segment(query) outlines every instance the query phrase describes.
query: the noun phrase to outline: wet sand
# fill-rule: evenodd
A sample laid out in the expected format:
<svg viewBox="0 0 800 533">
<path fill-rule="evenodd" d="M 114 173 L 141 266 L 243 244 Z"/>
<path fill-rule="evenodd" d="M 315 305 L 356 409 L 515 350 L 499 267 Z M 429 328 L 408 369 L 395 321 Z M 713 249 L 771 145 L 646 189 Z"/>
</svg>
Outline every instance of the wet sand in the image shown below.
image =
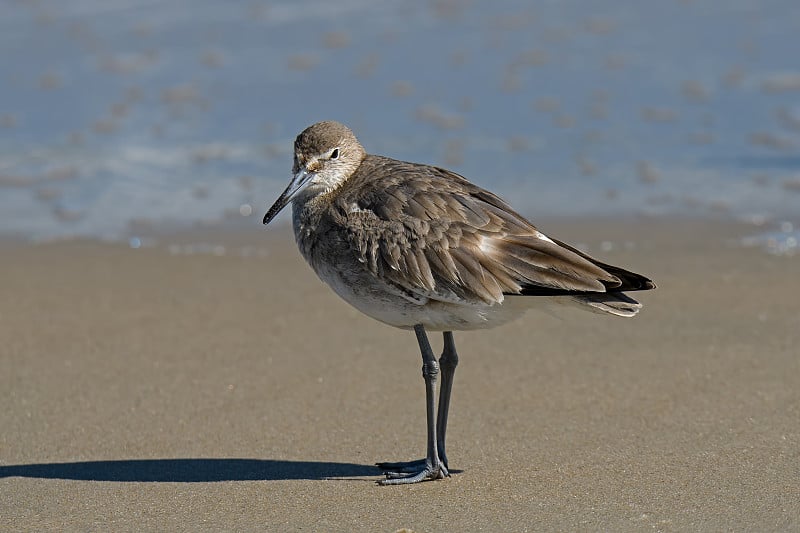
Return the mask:
<svg viewBox="0 0 800 533">
<path fill-rule="evenodd" d="M 631 321 L 566 310 L 559 318 L 537 312 L 501 329 L 455 335 L 460 354 L 448 434 L 448 456 L 456 473 L 448 480 L 404 487 L 378 487 L 375 461 L 414 459 L 424 453 L 424 390 L 415 336 L 371 321 L 339 300 L 303 263 L 285 227 L 212 237 L 265 247 L 266 257 L 171 255 L 164 246 L 140 249 L 89 242 L 0 246 L 0 338 L 0 530 L 111 530 L 424 531 L 627 530 L 704 531 L 735 530 L 783 531 L 800 529 L 800 265 L 797 258 L 782 258 L 728 244 L 749 229 L 713 222 L 550 220 L 541 229 L 563 240 L 588 244 L 593 255 L 651 276 L 660 289 L 639 295 L 646 309 Z M 604 239 L 616 244 L 601 252 Z M 431 334 L 436 351 L 441 337 Z"/>
</svg>

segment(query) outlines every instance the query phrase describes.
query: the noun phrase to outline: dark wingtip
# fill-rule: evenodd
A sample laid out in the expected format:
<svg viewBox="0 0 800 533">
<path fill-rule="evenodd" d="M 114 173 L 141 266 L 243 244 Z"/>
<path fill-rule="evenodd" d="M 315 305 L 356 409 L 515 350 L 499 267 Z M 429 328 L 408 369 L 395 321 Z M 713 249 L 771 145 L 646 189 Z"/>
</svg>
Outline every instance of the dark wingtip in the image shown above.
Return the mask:
<svg viewBox="0 0 800 533">
<path fill-rule="evenodd" d="M 610 267 L 610 269 L 614 275 L 621 279 L 622 283 L 619 287 L 614 287 L 612 291 L 642 291 L 655 289 L 656 285 L 653 281 L 646 277 L 617 267 Z M 601 266 L 606 267 L 606 265 Z"/>
<path fill-rule="evenodd" d="M 636 274 L 631 272 L 625 271 L 626 276 L 625 283 L 623 285 L 623 290 L 634 290 L 638 291 L 651 290 L 656 288 L 656 284 L 648 278 L 639 274 Z"/>
</svg>

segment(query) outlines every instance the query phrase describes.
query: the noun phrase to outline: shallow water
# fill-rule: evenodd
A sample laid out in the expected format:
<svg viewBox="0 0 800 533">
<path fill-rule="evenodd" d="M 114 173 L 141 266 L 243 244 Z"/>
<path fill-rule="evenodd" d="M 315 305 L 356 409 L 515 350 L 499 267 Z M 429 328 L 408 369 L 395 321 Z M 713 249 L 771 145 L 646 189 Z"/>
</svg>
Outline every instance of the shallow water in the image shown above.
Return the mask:
<svg viewBox="0 0 800 533">
<path fill-rule="evenodd" d="M 796 1 L 646 2 L 631 0 L 591 3 L 578 0 L 480 3 L 352 0 L 334 3 L 307 1 L 264 2 L 55 0 L 0 3 L 0 134 L 0 232 L 35 239 L 83 236 L 129 240 L 158 227 L 246 219 L 255 224 L 289 179 L 292 138 L 312 121 L 333 118 L 350 124 L 370 152 L 446 166 L 497 192 L 528 215 L 704 214 L 760 221 L 753 234 L 778 228 L 781 222 L 800 223 L 800 5 Z"/>
<path fill-rule="evenodd" d="M 756 247 L 764 250 L 773 255 L 791 257 L 796 255 L 800 255 L 800 229 L 796 229 L 792 223 L 787 221 L 783 221 L 774 228 L 741 238 L 738 244 L 744 247 Z"/>
</svg>

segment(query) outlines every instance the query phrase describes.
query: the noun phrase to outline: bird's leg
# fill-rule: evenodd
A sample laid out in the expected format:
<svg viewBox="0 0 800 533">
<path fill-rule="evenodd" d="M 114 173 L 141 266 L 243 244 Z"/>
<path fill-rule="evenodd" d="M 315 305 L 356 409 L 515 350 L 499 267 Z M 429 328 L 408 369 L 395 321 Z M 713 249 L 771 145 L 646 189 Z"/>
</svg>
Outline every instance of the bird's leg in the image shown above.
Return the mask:
<svg viewBox="0 0 800 533">
<path fill-rule="evenodd" d="M 427 451 L 427 455 L 425 460 L 418 470 L 407 473 L 405 471 L 397 472 L 389 470 L 385 473 L 386 479 L 379 481 L 380 485 L 401 484 L 409 484 L 429 480 L 443 478 L 450 475 L 447 469 L 442 463 L 437 452 L 437 423 L 435 418 L 434 407 L 436 399 L 436 383 L 439 370 L 439 364 L 436 360 L 424 329 L 423 325 L 416 325 L 414 328 L 420 348 L 423 361 L 422 372 L 426 388 Z"/>
<path fill-rule="evenodd" d="M 442 374 L 439 394 L 439 398 L 437 418 L 437 445 L 439 457 L 445 467 L 449 467 L 445 451 L 445 442 L 450 400 L 455 370 L 458 364 L 458 357 L 455 346 L 453 334 L 450 330 L 443 333 L 444 343 L 443 352 L 439 361 Z"/>
<path fill-rule="evenodd" d="M 448 421 L 449 406 L 455 369 L 458 364 L 458 358 L 452 332 L 444 332 L 444 349 L 439 361 L 441 372 L 441 378 L 439 394 L 436 430 L 437 436 L 437 447 L 438 455 L 443 465 L 449 469 L 449 464 L 445 450 L 446 429 Z M 402 474 L 416 473 L 425 466 L 426 458 L 407 462 L 382 462 L 377 464 L 385 473 Z"/>
</svg>

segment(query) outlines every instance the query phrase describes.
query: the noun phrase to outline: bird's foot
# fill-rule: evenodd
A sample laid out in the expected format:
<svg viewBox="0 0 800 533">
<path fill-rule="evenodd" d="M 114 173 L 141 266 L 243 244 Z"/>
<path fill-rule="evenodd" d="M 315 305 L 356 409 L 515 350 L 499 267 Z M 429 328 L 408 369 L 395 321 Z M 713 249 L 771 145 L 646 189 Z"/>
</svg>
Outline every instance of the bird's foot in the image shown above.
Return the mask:
<svg viewBox="0 0 800 533">
<path fill-rule="evenodd" d="M 430 480 L 441 479 L 451 476 L 446 466 L 440 462 L 435 466 L 431 464 L 425 459 L 415 461 L 394 463 L 390 462 L 377 463 L 377 466 L 383 471 L 386 478 L 377 482 L 380 485 L 411 484 Z"/>
</svg>

